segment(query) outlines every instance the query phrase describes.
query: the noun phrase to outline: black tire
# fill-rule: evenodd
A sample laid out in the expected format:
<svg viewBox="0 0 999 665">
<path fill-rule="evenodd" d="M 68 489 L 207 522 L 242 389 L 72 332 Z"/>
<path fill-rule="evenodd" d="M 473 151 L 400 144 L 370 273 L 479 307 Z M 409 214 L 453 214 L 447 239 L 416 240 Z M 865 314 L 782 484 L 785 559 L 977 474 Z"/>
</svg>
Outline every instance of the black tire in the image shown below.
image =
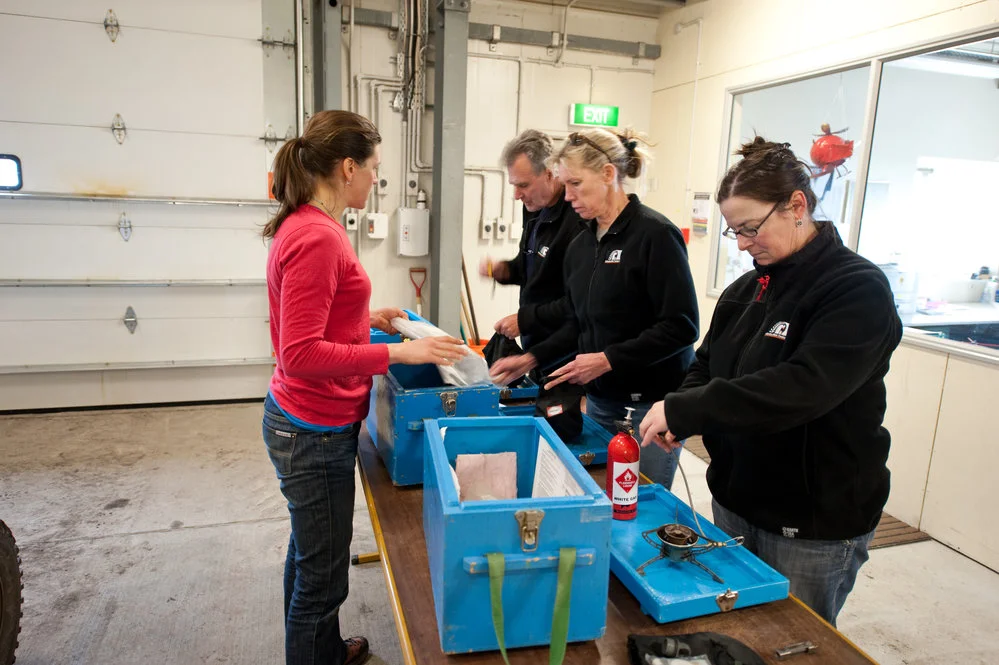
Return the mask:
<svg viewBox="0 0 999 665">
<path fill-rule="evenodd" d="M 18 645 L 18 635 L 20 631 L 20 619 L 22 615 L 22 591 L 23 587 L 20 563 L 19 551 L 12 533 L 3 521 L 0 521 L 0 665 L 11 665 L 16 659 L 15 652 Z"/>
</svg>

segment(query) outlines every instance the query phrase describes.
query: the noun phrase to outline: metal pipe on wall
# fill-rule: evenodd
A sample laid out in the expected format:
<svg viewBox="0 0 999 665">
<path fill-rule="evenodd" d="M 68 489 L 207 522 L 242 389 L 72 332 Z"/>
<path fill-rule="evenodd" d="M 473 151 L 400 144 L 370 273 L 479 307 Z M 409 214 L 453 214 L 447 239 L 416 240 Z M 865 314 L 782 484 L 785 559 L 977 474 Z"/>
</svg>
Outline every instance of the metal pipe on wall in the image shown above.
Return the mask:
<svg viewBox="0 0 999 665">
<path fill-rule="evenodd" d="M 300 137 L 304 131 L 304 115 L 305 111 L 304 90 L 304 52 L 303 3 L 307 0 L 296 0 L 294 9 L 295 13 L 295 48 L 296 70 L 296 110 L 297 133 Z"/>
</svg>

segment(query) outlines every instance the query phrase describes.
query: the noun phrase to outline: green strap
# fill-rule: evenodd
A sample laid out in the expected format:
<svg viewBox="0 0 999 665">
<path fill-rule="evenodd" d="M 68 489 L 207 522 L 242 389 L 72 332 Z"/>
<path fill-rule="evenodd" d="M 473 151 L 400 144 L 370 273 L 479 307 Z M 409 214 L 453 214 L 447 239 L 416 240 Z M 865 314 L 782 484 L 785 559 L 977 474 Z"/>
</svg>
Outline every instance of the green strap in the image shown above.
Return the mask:
<svg viewBox="0 0 999 665">
<path fill-rule="evenodd" d="M 576 548 L 560 548 L 556 593 L 552 620 L 549 665 L 562 665 L 566 653 L 572 580 L 576 561 Z M 490 553 L 486 555 L 489 570 L 491 603 L 493 624 L 500 651 L 505 663 L 509 665 L 505 646 L 504 623 L 502 603 L 502 585 L 505 572 L 505 561 L 503 553 Z"/>
<path fill-rule="evenodd" d="M 572 579 L 576 561 L 576 548 L 560 548 L 558 577 L 551 632 L 550 665 L 562 665 L 565 656 L 569 624 L 569 616 Z"/>
<path fill-rule="evenodd" d="M 504 625 L 502 602 L 502 585 L 505 572 L 505 561 L 503 553 L 488 553 L 486 556 L 488 565 L 490 582 L 490 594 L 494 629 L 501 654 L 506 665 L 510 665 L 505 648 Z"/>
</svg>

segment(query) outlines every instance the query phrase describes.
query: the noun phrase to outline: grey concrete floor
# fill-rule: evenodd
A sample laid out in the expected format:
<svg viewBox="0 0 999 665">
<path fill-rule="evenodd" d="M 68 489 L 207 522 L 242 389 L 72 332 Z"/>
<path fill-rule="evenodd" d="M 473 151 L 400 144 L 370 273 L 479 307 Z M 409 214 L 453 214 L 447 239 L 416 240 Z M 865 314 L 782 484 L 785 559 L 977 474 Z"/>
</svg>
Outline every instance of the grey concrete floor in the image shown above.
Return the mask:
<svg viewBox="0 0 999 665">
<path fill-rule="evenodd" d="M 283 662 L 281 614 L 281 574 L 289 530 L 286 509 L 259 434 L 261 404 L 144 409 L 0 417 L 0 517 L 11 526 L 22 548 L 25 588 L 23 629 L 17 663 L 27 665 L 190 665 L 202 663 L 275 664 Z M 995 663 L 995 628 L 999 623 L 999 575 L 933 541 L 874 551 L 840 617 L 840 630 L 883 665 L 917 665 Z M 402 663 L 380 564 L 351 568 L 351 594 L 341 614 L 345 634 L 364 634 L 371 639 L 375 665 Z M 698 509 L 710 516 L 710 498 L 704 480 L 705 463 L 685 452 L 682 459 Z M 354 520 L 354 552 L 374 551 L 374 539 L 359 483 Z M 679 477 L 673 490 L 685 496 Z"/>
<path fill-rule="evenodd" d="M 26 415 L 0 418 L 0 517 L 10 525 L 21 548 L 25 601 L 18 665 L 107 665 L 224 663 L 246 665 L 283 663 L 282 573 L 289 528 L 286 508 L 260 436 L 261 404 Z M 402 662 L 380 564 L 352 567 L 350 596 L 341 612 L 343 632 L 371 637 L 375 664 Z M 376 543 L 358 482 L 353 552 L 374 551 Z"/>
</svg>

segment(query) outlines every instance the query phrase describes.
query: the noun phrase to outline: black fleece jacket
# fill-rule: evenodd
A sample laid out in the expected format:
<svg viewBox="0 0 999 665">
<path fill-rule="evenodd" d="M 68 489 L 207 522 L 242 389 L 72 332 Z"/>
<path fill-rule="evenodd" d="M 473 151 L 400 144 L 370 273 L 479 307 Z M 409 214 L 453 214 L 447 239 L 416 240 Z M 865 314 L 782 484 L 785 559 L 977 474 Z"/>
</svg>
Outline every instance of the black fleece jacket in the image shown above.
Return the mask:
<svg viewBox="0 0 999 665">
<path fill-rule="evenodd" d="M 561 301 L 536 309 L 537 320 L 558 331 L 530 349 L 544 372 L 554 369 L 567 354 L 605 352 L 612 369 L 586 386 L 587 391 L 600 397 L 631 402 L 660 400 L 663 394 L 678 388 L 694 356 L 692 345 L 698 338 L 698 315 L 696 297 L 682 234 L 666 217 L 642 204 L 632 193 L 625 208 L 598 242 L 594 220 L 570 245 L 564 262 L 566 295 Z"/>
<path fill-rule="evenodd" d="M 714 499 L 758 528 L 788 537 L 829 540 L 853 538 L 873 530 L 889 495 L 888 455 L 891 437 L 882 424 L 886 407 L 885 377 L 891 355 L 901 340 L 902 327 L 888 282 L 880 269 L 844 246 L 832 223 L 821 223 L 817 237 L 785 260 L 742 276 L 721 294 L 709 330 L 680 390 L 665 397 L 665 414 L 670 431 L 679 438 L 701 433 L 712 460 L 706 477 Z"/>
<path fill-rule="evenodd" d="M 515 258 L 505 262 L 509 271 L 509 278 L 497 281 L 503 284 L 515 284 L 521 286 L 518 315 L 518 327 L 535 332 L 522 334 L 525 351 L 531 347 L 533 341 L 553 332 L 538 323 L 536 313 L 537 308 L 562 298 L 565 293 L 563 271 L 563 262 L 569 244 L 584 228 L 584 222 L 565 199 L 560 197 L 556 204 L 535 212 L 524 211 L 524 229 L 518 254 Z"/>
</svg>

